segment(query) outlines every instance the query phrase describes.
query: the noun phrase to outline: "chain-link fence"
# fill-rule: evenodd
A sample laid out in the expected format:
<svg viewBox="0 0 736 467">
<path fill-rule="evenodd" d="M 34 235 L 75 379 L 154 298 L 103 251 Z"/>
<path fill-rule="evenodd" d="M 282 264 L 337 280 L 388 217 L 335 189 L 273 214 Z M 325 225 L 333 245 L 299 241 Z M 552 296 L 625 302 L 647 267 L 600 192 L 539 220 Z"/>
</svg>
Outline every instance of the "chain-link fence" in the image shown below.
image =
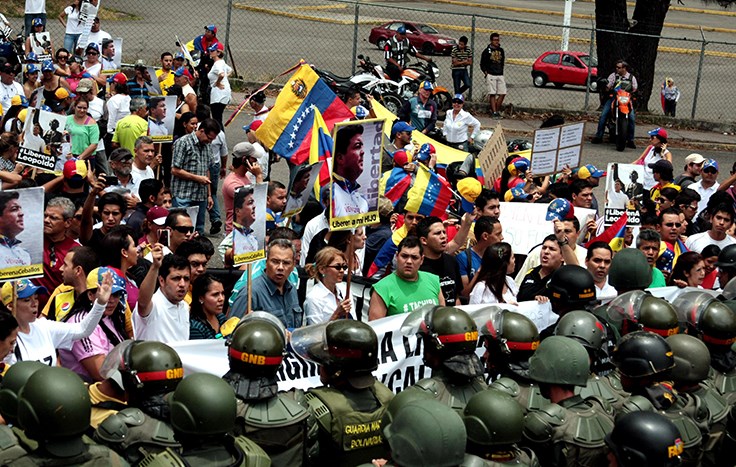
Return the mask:
<svg viewBox="0 0 736 467">
<path fill-rule="evenodd" d="M 563 110 L 595 110 L 598 106 L 598 95 L 586 87 L 587 71 L 582 63 L 558 53 L 557 76 L 533 69 L 533 64 L 544 52 L 560 50 L 562 30 L 560 13 L 473 3 L 462 0 L 439 0 L 429 8 L 383 3 L 364 3 L 345 0 L 272 0 L 268 2 L 245 0 L 179 0 L 172 2 L 129 0 L 102 0 L 102 29 L 124 39 L 122 57 L 125 64 L 141 58 L 150 64 L 157 64 L 162 51 L 175 51 L 175 34 L 187 42 L 202 33 L 204 25 L 214 23 L 218 26 L 218 37 L 228 45 L 228 59 L 240 79 L 247 82 L 266 82 L 302 59 L 337 75 L 348 76 L 355 71 L 357 54 L 364 54 L 377 63 L 383 63 L 383 53 L 375 43 L 369 42 L 372 30 L 392 21 L 410 21 L 420 29 L 434 28 L 440 34 L 456 39 L 463 35 L 469 38 L 475 61 L 471 71 L 474 85 L 469 94 L 473 101 L 485 100 L 485 87 L 479 65 L 482 50 L 488 45 L 490 32 L 499 32 L 506 55 L 505 77 L 509 88 L 505 104 L 523 108 Z M 660 37 L 655 67 L 653 89 L 647 108 L 654 113 L 661 113 L 659 88 L 665 77 L 671 77 L 682 93 L 676 116 L 713 120 L 728 118 L 736 100 L 729 83 L 736 54 L 736 42 L 712 41 L 691 26 L 686 38 Z M 596 36 L 590 16 L 578 14 L 569 30 L 569 51 L 596 56 Z M 453 90 L 448 49 L 447 54 L 437 54 L 432 57 L 441 69 L 438 84 Z M 435 34 L 408 34 L 420 50 L 446 48 Z M 63 29 L 58 20 L 49 19 L 49 29 L 56 44 L 63 41 Z M 714 28 L 722 33 L 713 36 L 728 39 L 730 29 Z M 20 28 L 23 20 L 15 19 L 13 27 Z M 565 80 L 578 81 L 579 85 L 563 84 Z M 601 75 L 606 76 L 613 70 L 601 70 Z"/>
</svg>

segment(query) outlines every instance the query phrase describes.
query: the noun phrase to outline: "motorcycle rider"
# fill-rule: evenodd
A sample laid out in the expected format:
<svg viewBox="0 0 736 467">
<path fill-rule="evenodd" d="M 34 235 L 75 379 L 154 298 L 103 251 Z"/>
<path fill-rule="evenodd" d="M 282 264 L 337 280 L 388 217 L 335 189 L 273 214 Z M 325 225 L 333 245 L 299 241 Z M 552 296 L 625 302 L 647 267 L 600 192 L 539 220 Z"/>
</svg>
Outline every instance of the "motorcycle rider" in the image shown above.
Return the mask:
<svg viewBox="0 0 736 467">
<path fill-rule="evenodd" d="M 429 81 L 423 81 L 421 84 L 416 96 L 404 102 L 398 116 L 400 120 L 410 123 L 412 127 L 421 132 L 427 134 L 434 130 L 438 115 L 438 106 L 436 102 L 431 96 L 435 86 Z"/>
<path fill-rule="evenodd" d="M 405 26 L 400 26 L 397 30 L 395 35 L 387 41 L 384 47 L 384 54 L 386 62 L 385 72 L 389 75 L 390 79 L 396 82 L 400 82 L 402 73 L 407 64 L 407 54 L 432 63 L 432 59 L 418 52 L 416 48 L 411 44 L 406 36 L 406 30 Z"/>
<path fill-rule="evenodd" d="M 629 64 L 623 60 L 618 60 L 615 65 L 616 71 L 610 74 L 607 81 L 606 91 L 611 91 L 619 87 L 630 93 L 635 93 L 639 87 L 636 79 L 630 72 Z M 615 95 L 608 97 L 603 106 L 595 137 L 590 141 L 594 144 L 598 144 L 602 143 L 608 117 L 611 112 L 611 108 L 615 98 Z M 635 126 L 635 113 L 632 105 L 629 122 L 627 148 L 637 148 L 634 142 Z"/>
</svg>

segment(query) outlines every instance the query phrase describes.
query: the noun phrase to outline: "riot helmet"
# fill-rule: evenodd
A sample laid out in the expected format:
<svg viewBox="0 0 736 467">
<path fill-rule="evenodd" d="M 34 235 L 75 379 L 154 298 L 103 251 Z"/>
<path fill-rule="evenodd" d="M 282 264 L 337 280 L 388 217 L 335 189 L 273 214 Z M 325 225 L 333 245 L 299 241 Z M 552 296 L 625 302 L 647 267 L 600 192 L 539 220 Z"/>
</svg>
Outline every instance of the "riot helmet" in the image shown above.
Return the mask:
<svg viewBox="0 0 736 467">
<path fill-rule="evenodd" d="M 382 418 L 382 426 L 385 426 L 391 423 L 398 412 L 407 404 L 413 401 L 422 400 L 433 399 L 433 396 L 427 391 L 417 389 L 413 387 L 410 387 L 401 391 L 393 397 L 386 407 L 386 409 Z"/>
<path fill-rule="evenodd" d="M 688 332 L 699 337 L 708 345 L 719 347 L 730 347 L 736 340 L 736 313 L 726 304 L 719 301 L 707 292 L 701 291 L 691 291 L 681 294 L 673 301 L 673 305 L 677 311 L 680 320 L 687 328 Z"/>
<path fill-rule="evenodd" d="M 378 368 L 378 346 L 377 335 L 371 326 L 360 321 L 352 320 L 338 320 L 299 328 L 293 331 L 291 338 L 291 345 L 295 352 L 304 358 L 315 362 L 323 367 L 332 378 L 338 375 L 344 375 L 350 384 L 357 388 L 366 388 L 371 386 L 376 382 L 372 372 Z"/>
<path fill-rule="evenodd" d="M 214 375 L 203 373 L 197 373 L 184 378 L 170 397 L 171 425 L 179 433 L 194 436 L 207 436 L 224 434 L 233 430 L 235 426 L 237 407 L 235 395 L 230 385 L 220 378 Z"/>
<path fill-rule="evenodd" d="M 227 338 L 228 352 L 228 357 L 230 369 L 247 376 L 258 377 L 271 377 L 275 375 L 282 363 L 285 355 L 286 331 L 280 320 L 271 314 L 263 311 L 255 311 L 245 316 L 240 322 L 233 333 Z"/>
<path fill-rule="evenodd" d="M 465 457 L 466 439 L 466 430 L 460 415 L 453 409 L 437 400 L 418 400 L 407 403 L 396 414 L 391 423 L 383 427 L 383 435 L 389 445 L 392 459 L 397 465 L 409 467 L 431 466 L 436 467 L 449 467 L 461 465 Z"/>
<path fill-rule="evenodd" d="M 578 341 L 590 352 L 594 353 L 600 351 L 606 338 L 606 330 L 602 323 L 590 312 L 582 310 L 574 310 L 566 314 L 560 318 L 555 329 L 555 335 L 568 337 Z"/>
<path fill-rule="evenodd" d="M 620 329 L 622 335 L 641 330 L 651 332 L 664 337 L 679 333 L 679 322 L 677 313 L 672 305 L 665 300 L 654 296 L 641 290 L 632 290 L 616 297 L 608 304 L 606 312 L 612 323 Z"/>
<path fill-rule="evenodd" d="M 65 457 L 82 452 L 82 436 L 90 426 L 91 404 L 88 390 L 79 376 L 70 370 L 59 367 L 46 367 L 35 372 L 28 380 L 20 393 L 18 403 L 18 419 L 27 436 L 40 442 L 47 451 L 56 456 Z"/>
<path fill-rule="evenodd" d="M 129 397 L 140 398 L 166 394 L 174 390 L 183 378 L 184 374 L 182 361 L 176 351 L 166 344 L 156 341 L 140 341 L 126 340 L 114 348 L 105 360 L 100 372 L 105 379 L 113 376 L 115 371 L 119 371 L 125 390 Z"/>
<path fill-rule="evenodd" d="M 729 269 L 736 273 L 736 245 L 728 245 L 722 249 L 715 264 L 718 268 L 723 269 Z"/>
<path fill-rule="evenodd" d="M 622 375 L 631 378 L 642 378 L 655 375 L 660 375 L 664 378 L 674 366 L 675 362 L 672 350 L 666 340 L 660 335 L 644 331 L 636 331 L 622 337 L 614 350 L 613 361 Z"/>
<path fill-rule="evenodd" d="M 609 269 L 608 282 L 613 287 L 620 293 L 624 293 L 633 290 L 642 290 L 649 287 L 652 281 L 652 269 L 649 265 L 645 256 L 640 250 L 633 248 L 624 248 L 615 254 L 613 258 Z"/>
<path fill-rule="evenodd" d="M 521 406 L 514 398 L 503 392 L 493 389 L 488 389 L 472 396 L 465 407 L 462 416 L 467 433 L 468 443 L 480 446 L 501 446 L 514 444 L 521 440 L 524 422 L 524 414 Z"/>
<path fill-rule="evenodd" d="M 541 342 L 534 355 L 529 360 L 529 376 L 532 380 L 542 383 L 561 385 L 586 386 L 590 373 L 590 363 L 588 353 L 580 342 L 570 338 L 561 336 L 551 336 Z"/>
<path fill-rule="evenodd" d="M 490 306 L 473 311 L 472 315 L 478 326 L 481 337 L 487 349 L 486 364 L 489 374 L 494 375 L 507 370 L 521 377 L 528 378 L 528 361 L 539 345 L 540 337 L 536 325 L 527 317 L 519 313 L 502 309 L 497 306 Z"/>
<path fill-rule="evenodd" d="M 606 443 L 613 453 L 620 467 L 674 467 L 680 465 L 680 456 L 685 448 L 677 427 L 663 415 L 652 411 L 638 411 L 623 415 L 617 420 L 612 431 L 605 438 Z"/>
<path fill-rule="evenodd" d="M 688 385 L 697 384 L 707 379 L 710 369 L 711 358 L 710 353 L 706 345 L 696 337 L 684 334 L 672 335 L 666 339 L 672 350 L 675 363 L 674 367 L 671 372 L 671 376 L 675 383 Z"/>
<path fill-rule="evenodd" d="M 561 307 L 568 309 L 572 309 L 584 307 L 593 304 L 596 299 L 595 285 L 593 277 L 587 269 L 576 265 L 563 265 L 553 272 L 547 286 L 546 294 L 552 303 L 553 312 L 556 311 Z"/>
<path fill-rule="evenodd" d="M 2 384 L 0 390 L 0 413 L 7 423 L 17 424 L 18 410 L 18 398 L 21 390 L 31 376 L 38 370 L 47 368 L 49 366 L 37 361 L 19 361 L 9 367 L 5 375 L 2 380 Z"/>
</svg>

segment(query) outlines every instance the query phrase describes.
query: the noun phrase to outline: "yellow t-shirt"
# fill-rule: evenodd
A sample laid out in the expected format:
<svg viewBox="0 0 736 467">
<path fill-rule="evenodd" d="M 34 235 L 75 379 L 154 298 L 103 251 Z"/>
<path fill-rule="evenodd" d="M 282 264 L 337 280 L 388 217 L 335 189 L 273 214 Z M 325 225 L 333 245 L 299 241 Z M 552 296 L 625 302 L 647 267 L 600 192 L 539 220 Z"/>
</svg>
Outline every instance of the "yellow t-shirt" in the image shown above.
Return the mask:
<svg viewBox="0 0 736 467">
<path fill-rule="evenodd" d="M 107 408 L 94 407 L 98 404 L 104 402 L 113 402 L 125 405 L 126 401 L 119 400 L 106 395 L 99 390 L 100 381 L 88 386 L 88 391 L 92 407 L 90 422 L 92 428 L 97 429 L 100 424 L 110 416 L 118 412 L 118 410 Z"/>
<path fill-rule="evenodd" d="M 159 81 L 160 87 L 163 95 L 167 95 L 167 89 L 171 86 L 175 84 L 173 70 L 168 73 L 167 77 L 163 80 Z M 165 72 L 161 69 L 155 72 L 157 79 Z"/>
</svg>

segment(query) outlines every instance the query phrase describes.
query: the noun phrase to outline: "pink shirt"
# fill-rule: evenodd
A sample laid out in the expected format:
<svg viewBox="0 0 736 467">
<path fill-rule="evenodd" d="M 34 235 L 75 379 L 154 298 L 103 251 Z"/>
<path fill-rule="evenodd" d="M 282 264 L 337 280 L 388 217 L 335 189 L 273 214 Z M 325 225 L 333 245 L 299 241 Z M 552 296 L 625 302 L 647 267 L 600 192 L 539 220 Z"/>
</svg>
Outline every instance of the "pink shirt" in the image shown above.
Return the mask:
<svg viewBox="0 0 736 467">
<path fill-rule="evenodd" d="M 80 375 L 83 380 L 87 382 L 94 382 L 92 378 L 80 362 L 85 359 L 99 355 L 105 356 L 113 349 L 114 345 L 109 339 L 101 326 L 104 326 L 118 337 L 121 343 L 125 338 L 116 331 L 111 318 L 103 315 L 103 318 L 89 337 L 75 341 L 72 346 L 71 350 L 59 349 L 60 361 L 62 366 L 71 370 Z M 69 322 L 80 322 L 87 313 L 77 313 L 69 319 Z"/>
<path fill-rule="evenodd" d="M 235 189 L 243 186 L 252 184 L 253 182 L 249 177 L 249 173 L 242 177 L 231 171 L 224 180 L 222 188 L 223 194 L 224 205 L 226 213 L 225 232 L 227 234 L 232 231 L 234 195 Z"/>
</svg>

